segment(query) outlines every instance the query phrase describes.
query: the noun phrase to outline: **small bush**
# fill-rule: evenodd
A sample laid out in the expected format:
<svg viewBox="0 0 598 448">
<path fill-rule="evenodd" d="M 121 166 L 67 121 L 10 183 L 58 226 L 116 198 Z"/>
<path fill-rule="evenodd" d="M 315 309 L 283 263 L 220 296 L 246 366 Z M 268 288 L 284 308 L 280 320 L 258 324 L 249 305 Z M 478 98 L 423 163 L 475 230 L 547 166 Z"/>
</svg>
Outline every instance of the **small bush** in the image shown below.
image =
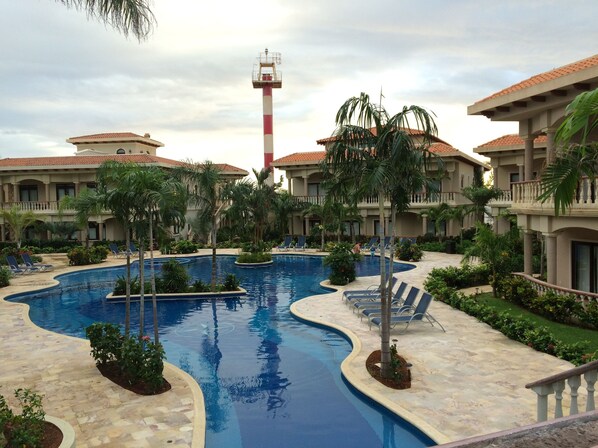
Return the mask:
<svg viewBox="0 0 598 448">
<path fill-rule="evenodd" d="M 174 259 L 171 259 L 162 265 L 162 271 L 160 285 L 161 285 L 160 292 L 167 293 L 174 293 L 186 291 L 188 288 L 188 284 L 190 280 L 190 276 L 186 267 Z"/>
<path fill-rule="evenodd" d="M 201 280 L 197 280 L 192 284 L 191 288 L 192 292 L 198 292 L 196 293 L 206 292 L 210 292 L 210 284 L 206 283 Z"/>
<path fill-rule="evenodd" d="M 4 287 L 9 286 L 10 282 L 11 273 L 9 269 L 3 266 L 1 267 L 0 268 L 0 287 Z"/>
<path fill-rule="evenodd" d="M 420 261 L 423 256 L 423 252 L 419 245 L 413 243 L 409 240 L 405 240 L 396 248 L 396 256 L 399 260 L 406 261 L 411 261 L 415 262 Z M 444 252 L 444 245 L 442 250 Z"/>
<path fill-rule="evenodd" d="M 14 391 L 14 395 L 17 399 L 21 408 L 21 414 L 15 414 L 13 410 L 9 407 L 5 398 L 0 394 L 0 434 L 4 434 L 7 442 L 6 446 L 10 448 L 15 447 L 37 447 L 41 446 L 43 435 L 43 427 L 45 416 L 42 404 L 42 396 L 28 389 L 19 388 Z"/>
<path fill-rule="evenodd" d="M 72 249 L 67 252 L 67 256 L 69 260 L 69 265 L 74 266 L 79 266 L 83 265 L 96 264 L 100 263 L 107 258 L 109 251 L 105 246 L 94 246 L 89 249 L 80 246 Z"/>
<path fill-rule="evenodd" d="M 86 328 L 86 336 L 89 340 L 92 349 L 91 354 L 97 365 L 105 364 L 111 361 L 115 361 L 119 358 L 121 350 L 123 338 L 120 332 L 119 326 L 111 323 L 94 323 Z"/>
<path fill-rule="evenodd" d="M 260 263 L 272 261 L 272 257 L 271 253 L 265 252 L 242 252 L 238 257 L 236 261 L 239 263 Z"/>
<path fill-rule="evenodd" d="M 342 243 L 335 245 L 330 254 L 324 258 L 324 266 L 330 266 L 331 270 L 329 278 L 332 285 L 345 285 L 355 280 L 356 276 L 356 272 L 355 263 L 361 259 L 361 255 L 352 252 L 352 246 L 347 243 Z"/>
<path fill-rule="evenodd" d="M 236 276 L 232 273 L 227 275 L 224 281 L 223 286 L 223 290 L 228 291 L 235 291 L 239 289 L 240 283 Z"/>
<path fill-rule="evenodd" d="M 430 242 L 424 242 L 420 244 L 419 243 L 419 247 L 424 251 L 437 252 L 444 252 L 445 250 L 445 242 L 432 241 Z"/>
<path fill-rule="evenodd" d="M 191 241 L 185 240 L 181 240 L 176 242 L 172 242 L 170 245 L 170 253 L 177 254 L 188 254 L 197 252 L 198 248 L 197 244 Z"/>
</svg>

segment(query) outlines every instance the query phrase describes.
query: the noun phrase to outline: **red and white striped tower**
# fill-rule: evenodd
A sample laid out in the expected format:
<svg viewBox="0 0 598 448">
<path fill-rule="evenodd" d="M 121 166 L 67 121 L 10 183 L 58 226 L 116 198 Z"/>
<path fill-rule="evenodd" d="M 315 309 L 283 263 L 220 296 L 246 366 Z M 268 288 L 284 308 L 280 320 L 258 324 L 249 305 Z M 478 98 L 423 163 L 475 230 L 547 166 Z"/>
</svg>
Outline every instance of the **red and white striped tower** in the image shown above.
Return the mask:
<svg viewBox="0 0 598 448">
<path fill-rule="evenodd" d="M 264 145 L 264 168 L 269 168 L 273 159 L 273 113 L 272 88 L 282 88 L 282 75 L 280 71 L 277 71 L 277 65 L 281 64 L 281 53 L 270 53 L 266 47 L 265 52 L 260 54 L 254 67 L 252 78 L 254 88 L 261 88 L 263 92 L 263 123 Z M 272 185 L 274 180 L 271 172 L 270 179 Z"/>
</svg>

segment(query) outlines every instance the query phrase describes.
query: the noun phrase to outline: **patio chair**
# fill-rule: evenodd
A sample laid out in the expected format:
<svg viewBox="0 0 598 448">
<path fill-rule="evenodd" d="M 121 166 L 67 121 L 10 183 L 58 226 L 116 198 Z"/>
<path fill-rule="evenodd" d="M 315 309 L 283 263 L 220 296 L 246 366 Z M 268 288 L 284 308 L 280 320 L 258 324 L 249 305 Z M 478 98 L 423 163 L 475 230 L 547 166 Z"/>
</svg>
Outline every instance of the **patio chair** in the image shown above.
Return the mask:
<svg viewBox="0 0 598 448">
<path fill-rule="evenodd" d="M 54 267 L 54 266 L 50 264 L 46 264 L 38 263 L 34 262 L 28 253 L 21 253 L 21 257 L 23 260 L 25 267 L 31 269 L 38 269 L 41 271 L 49 271 L 55 268 Z"/>
<path fill-rule="evenodd" d="M 279 250 L 289 250 L 292 244 L 292 239 L 293 239 L 292 235 L 286 235 L 284 240 L 282 244 L 276 247 Z"/>
<path fill-rule="evenodd" d="M 139 255 L 139 250 L 134 243 L 134 242 L 131 241 L 129 245 L 129 249 L 128 251 L 130 256 L 134 257 L 138 257 Z"/>
<path fill-rule="evenodd" d="M 393 298 L 392 304 L 390 310 L 392 314 L 396 314 L 400 312 L 407 311 L 413 308 L 416 299 L 420 291 L 418 287 L 412 287 L 406 297 L 402 297 L 402 295 L 397 299 Z M 381 301 L 380 304 L 376 306 L 365 306 L 358 308 L 358 312 L 361 314 L 360 319 L 361 321 L 365 316 L 369 320 L 374 317 L 381 316 Z M 371 329 L 371 322 L 370 327 Z"/>
<path fill-rule="evenodd" d="M 297 243 L 292 246 L 294 249 L 299 250 L 305 250 L 306 248 L 306 237 L 303 235 L 299 235 L 298 238 Z"/>
<path fill-rule="evenodd" d="M 406 331 L 411 322 L 427 320 L 430 325 L 438 324 L 443 331 L 446 332 L 443 326 L 427 311 L 431 302 L 432 302 L 433 298 L 429 293 L 424 292 L 421 297 L 415 309 L 413 309 L 412 313 L 406 312 L 400 312 L 390 317 L 390 327 L 391 329 L 400 324 L 407 324 L 403 330 Z M 371 324 L 376 325 L 381 329 L 381 317 L 375 317 L 370 320 Z"/>
<path fill-rule="evenodd" d="M 29 274 L 38 269 L 29 269 L 25 267 L 23 268 L 19 266 L 17 261 L 15 257 L 11 255 L 7 255 L 6 258 L 10 270 L 14 275 L 18 275 Z"/>
<path fill-rule="evenodd" d="M 119 250 L 117 245 L 114 243 L 110 243 L 109 246 L 109 248 L 115 258 L 121 258 L 125 256 L 125 254 L 121 251 Z"/>
<path fill-rule="evenodd" d="M 386 251 L 390 249 L 391 237 L 389 236 L 385 236 L 383 244 Z"/>
<path fill-rule="evenodd" d="M 380 289 L 380 285 L 378 284 L 368 286 L 366 289 L 354 290 L 348 290 L 344 291 L 341 297 L 342 300 L 350 301 L 351 299 L 354 300 L 355 298 L 367 296 L 374 296 L 379 295 Z M 394 288 L 398 280 L 397 278 L 393 276 L 391 282 L 391 288 L 395 289 Z"/>
<path fill-rule="evenodd" d="M 380 310 L 382 305 L 381 296 L 371 300 L 362 300 L 353 302 L 353 311 L 358 314 L 363 312 L 366 309 L 376 309 Z M 401 284 L 391 299 L 392 306 L 398 307 L 403 305 L 403 302 L 407 300 L 404 295 L 407 286 L 406 282 Z M 412 287 L 407 296 L 410 302 L 414 301 L 420 290 L 416 287 Z"/>
<path fill-rule="evenodd" d="M 375 247 L 375 249 L 378 245 L 378 237 L 372 237 L 369 242 L 362 246 L 362 250 L 365 251 L 370 251 L 372 247 Z"/>
</svg>

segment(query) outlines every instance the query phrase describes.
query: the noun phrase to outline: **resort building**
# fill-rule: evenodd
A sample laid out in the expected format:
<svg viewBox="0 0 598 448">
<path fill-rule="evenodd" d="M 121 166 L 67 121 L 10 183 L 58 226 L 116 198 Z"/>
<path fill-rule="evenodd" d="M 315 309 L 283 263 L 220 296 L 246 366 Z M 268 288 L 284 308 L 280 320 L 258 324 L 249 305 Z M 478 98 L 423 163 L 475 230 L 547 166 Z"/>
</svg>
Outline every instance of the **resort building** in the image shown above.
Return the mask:
<svg viewBox="0 0 598 448">
<path fill-rule="evenodd" d="M 96 178 L 97 170 L 103 162 L 110 160 L 157 166 L 167 170 L 185 163 L 157 156 L 157 149 L 164 146 L 161 142 L 151 139 L 149 134 L 142 135 L 127 132 L 96 134 L 70 138 L 66 141 L 76 146 L 75 156 L 36 157 L 26 158 L 8 158 L 0 159 L 0 207 L 7 210 L 16 205 L 20 210 L 35 212 L 41 222 L 73 221 L 74 210 L 60 210 L 59 203 L 64 196 L 77 196 L 82 189 L 96 188 Z M 108 211 L 91 219 L 87 230 L 90 240 L 124 240 L 123 229 Z M 232 181 L 248 176 L 248 171 L 226 164 L 218 164 L 224 179 Z M 25 237 L 45 239 L 52 238 L 48 231 L 37 235 L 32 227 Z M 0 237 L 2 242 L 8 240 L 8 228 L 0 217 Z M 84 233 L 80 232 L 79 239 L 85 239 Z M 184 228 L 176 231 L 185 232 Z"/>
<path fill-rule="evenodd" d="M 495 185 L 504 191 L 503 197 L 492 204 L 492 214 L 498 216 L 503 209 L 517 216 L 517 224 L 523 230 L 524 246 L 524 273 L 532 276 L 532 245 L 535 234 L 544 239 L 546 250 L 547 282 L 552 285 L 581 291 L 598 292 L 598 206 L 595 193 L 595 179 L 584 179 L 580 185 L 572 206 L 565 214 L 556 217 L 553 202 L 549 200 L 543 203 L 537 200 L 540 190 L 539 178 L 545 166 L 553 160 L 558 150 L 554 143 L 555 132 L 563 120 L 566 106 L 580 93 L 598 88 L 598 54 L 585 59 L 532 77 L 491 95 L 468 107 L 469 115 L 482 115 L 493 121 L 514 121 L 519 123 L 519 136 L 505 136 L 482 145 L 474 151 L 489 158 L 493 171 Z M 496 231 L 503 232 L 507 223 L 499 219 L 496 223 Z"/>
<path fill-rule="evenodd" d="M 452 207 L 470 203 L 461 193 L 462 188 L 472 185 L 475 170 L 488 170 L 488 166 L 475 158 L 455 148 L 439 138 L 435 137 L 429 150 L 442 159 L 442 173 L 430 172 L 431 177 L 440 174 L 434 194 L 428 195 L 423 192 L 412 194 L 409 211 L 400 215 L 396 221 L 396 235 L 402 237 L 415 237 L 429 233 L 435 233 L 434 221 L 429 220 L 425 212 L 444 203 Z M 300 202 L 322 205 L 327 194 L 322 186 L 323 176 L 320 165 L 324 159 L 326 151 L 320 151 L 295 153 L 273 161 L 272 166 L 285 171 L 288 191 Z M 362 223 L 354 223 L 354 235 L 378 235 L 380 226 L 377 197 L 371 197 L 357 204 Z M 293 215 L 290 233 L 309 235 L 312 228 L 320 223 L 318 217 L 308 216 L 297 212 Z M 458 235 L 461 229 L 473 226 L 474 216 L 468 216 L 463 223 L 452 221 L 443 224 L 440 233 L 444 235 Z M 333 138 L 318 139 L 316 143 L 325 147 L 333 142 Z M 415 138 L 421 132 L 411 130 Z M 390 212 L 390 203 L 386 202 L 385 206 Z"/>
</svg>

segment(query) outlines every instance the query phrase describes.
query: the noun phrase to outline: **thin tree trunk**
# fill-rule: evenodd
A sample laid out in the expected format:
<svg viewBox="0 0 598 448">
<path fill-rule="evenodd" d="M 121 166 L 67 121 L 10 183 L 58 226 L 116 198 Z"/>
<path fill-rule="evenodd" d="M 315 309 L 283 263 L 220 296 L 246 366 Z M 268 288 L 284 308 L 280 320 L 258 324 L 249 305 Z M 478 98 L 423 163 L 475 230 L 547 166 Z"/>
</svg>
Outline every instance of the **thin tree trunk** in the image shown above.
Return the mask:
<svg viewBox="0 0 598 448">
<path fill-rule="evenodd" d="M 144 298 L 145 287 L 144 276 L 144 251 L 143 242 L 141 238 L 139 240 L 139 266 L 140 288 L 140 297 L 139 302 L 140 306 L 139 311 L 140 318 L 139 327 L 139 338 L 141 339 L 144 335 L 144 324 L 145 312 L 144 305 L 145 307 Z"/>
<path fill-rule="evenodd" d="M 383 310 L 384 315 L 388 316 L 389 328 L 389 340 L 390 338 L 390 322 L 392 298 L 393 291 L 392 290 L 392 286 L 394 266 L 394 249 L 396 238 L 396 209 L 394 205 L 391 205 L 390 215 L 391 235 L 390 244 L 389 263 L 388 286 L 386 293 L 386 302 L 385 307 Z M 390 378 L 393 374 L 390 362 L 390 352 L 389 354 L 389 363 L 385 365 L 381 364 L 381 376 L 384 378 Z M 388 340 L 387 344 L 391 344 Z"/>
<path fill-rule="evenodd" d="M 379 209 L 380 229 L 379 233 L 380 245 L 380 290 L 382 301 L 382 311 L 380 332 L 381 336 L 381 374 L 384 376 L 390 369 L 390 349 L 389 345 L 390 331 L 390 315 L 384 311 L 387 307 L 388 298 L 386 294 L 386 265 L 384 241 L 386 231 L 384 201 L 385 199 L 383 191 L 378 194 Z"/>
<path fill-rule="evenodd" d="M 210 234 L 212 253 L 211 278 L 211 288 L 212 292 L 216 291 L 217 267 L 217 258 L 216 237 L 217 239 L 216 230 L 216 223 L 214 219 L 212 223 L 211 236 Z"/>
<path fill-rule="evenodd" d="M 125 290 L 126 294 L 125 305 L 125 337 L 128 337 L 130 333 L 130 322 L 131 280 L 131 274 L 130 251 L 129 249 L 130 245 L 130 235 L 129 231 L 128 224 L 125 224 L 125 243 L 127 248 L 125 252 L 126 252 L 126 277 Z"/>
<path fill-rule="evenodd" d="M 150 277 L 152 300 L 153 321 L 154 333 L 154 343 L 157 344 L 159 343 L 158 316 L 157 302 L 156 283 L 153 246 L 153 217 L 150 212 L 149 223 L 149 238 L 150 260 Z"/>
</svg>

